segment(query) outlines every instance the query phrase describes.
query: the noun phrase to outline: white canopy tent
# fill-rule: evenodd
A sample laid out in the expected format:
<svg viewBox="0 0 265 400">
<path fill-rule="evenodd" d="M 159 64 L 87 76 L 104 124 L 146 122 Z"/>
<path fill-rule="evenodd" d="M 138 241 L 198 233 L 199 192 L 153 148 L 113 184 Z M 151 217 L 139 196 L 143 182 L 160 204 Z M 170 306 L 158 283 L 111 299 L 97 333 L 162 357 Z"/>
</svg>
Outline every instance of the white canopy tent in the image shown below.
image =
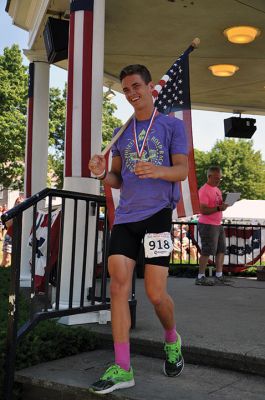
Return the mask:
<svg viewBox="0 0 265 400">
<path fill-rule="evenodd" d="M 265 200 L 239 200 L 231 206 L 226 209 L 223 213 L 223 219 L 228 220 L 232 222 L 247 222 L 251 224 L 265 224 Z"/>
</svg>

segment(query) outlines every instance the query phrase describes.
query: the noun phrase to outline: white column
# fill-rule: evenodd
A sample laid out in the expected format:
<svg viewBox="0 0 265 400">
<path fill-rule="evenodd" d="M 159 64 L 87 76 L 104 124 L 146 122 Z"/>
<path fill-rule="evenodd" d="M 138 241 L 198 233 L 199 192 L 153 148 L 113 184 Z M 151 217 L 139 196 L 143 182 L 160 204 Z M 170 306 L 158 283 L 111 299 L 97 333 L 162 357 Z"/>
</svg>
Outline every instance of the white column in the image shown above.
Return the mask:
<svg viewBox="0 0 265 400">
<path fill-rule="evenodd" d="M 45 188 L 47 184 L 48 141 L 49 129 L 49 64 L 44 61 L 38 61 L 38 55 L 34 53 L 34 61 L 31 66 L 32 73 L 29 91 L 27 127 L 26 159 L 25 166 L 25 196 L 29 197 Z M 30 269 L 29 262 L 31 255 L 31 248 L 28 247 L 28 240 L 32 224 L 32 210 L 28 210 L 24 215 L 23 222 L 21 260 L 21 273 L 20 278 L 22 287 L 30 287 Z"/>
<path fill-rule="evenodd" d="M 50 67 L 48 63 L 40 62 L 35 62 L 34 97 L 33 131 L 32 152 L 32 178 L 31 195 L 32 195 L 47 187 L 47 176 L 48 148 L 49 126 L 49 69 Z"/>
<path fill-rule="evenodd" d="M 102 105 L 103 71 L 104 41 L 105 0 L 98 0 L 90 2 L 90 6 L 85 6 L 83 1 L 74 0 L 71 4 L 68 65 L 68 89 L 66 135 L 65 146 L 65 168 L 64 189 L 99 195 L 99 182 L 90 178 L 90 173 L 87 166 L 91 155 L 101 152 L 101 127 Z M 60 307 L 68 305 L 71 262 L 72 226 L 73 202 L 67 200 L 66 205 L 65 223 L 63 243 L 61 284 Z M 81 206 L 76 220 L 77 232 L 73 302 L 73 306 L 79 306 L 80 294 L 82 264 L 79 261 L 83 254 L 84 236 L 84 207 Z M 85 291 L 85 300 L 89 289 L 92 284 L 92 277 L 94 258 L 94 251 L 96 219 L 92 214 L 90 209 L 87 256 Z M 69 324 L 87 322 L 87 316 L 66 316 L 62 321 Z M 93 7 L 89 8 L 93 2 Z M 87 7 L 84 11 L 83 7 Z"/>
</svg>

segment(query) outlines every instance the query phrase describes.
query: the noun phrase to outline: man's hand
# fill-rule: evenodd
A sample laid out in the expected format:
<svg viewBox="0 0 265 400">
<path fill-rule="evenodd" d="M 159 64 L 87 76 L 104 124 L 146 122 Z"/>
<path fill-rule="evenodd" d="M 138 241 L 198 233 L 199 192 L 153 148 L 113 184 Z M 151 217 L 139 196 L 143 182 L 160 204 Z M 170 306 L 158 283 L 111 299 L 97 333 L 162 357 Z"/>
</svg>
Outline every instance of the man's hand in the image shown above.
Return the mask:
<svg viewBox="0 0 265 400">
<path fill-rule="evenodd" d="M 91 172 L 96 176 L 101 176 L 106 168 L 106 161 L 104 156 L 102 155 L 94 155 L 89 162 L 88 167 Z"/>
<path fill-rule="evenodd" d="M 160 167 L 150 162 L 138 161 L 135 165 L 134 171 L 137 176 L 141 179 L 150 178 L 155 179 L 160 178 L 161 174 L 160 173 Z"/>
<path fill-rule="evenodd" d="M 224 203 L 223 202 L 220 206 L 219 204 L 220 211 L 224 211 L 228 208 L 226 207 L 229 207 L 229 205 Z"/>
</svg>

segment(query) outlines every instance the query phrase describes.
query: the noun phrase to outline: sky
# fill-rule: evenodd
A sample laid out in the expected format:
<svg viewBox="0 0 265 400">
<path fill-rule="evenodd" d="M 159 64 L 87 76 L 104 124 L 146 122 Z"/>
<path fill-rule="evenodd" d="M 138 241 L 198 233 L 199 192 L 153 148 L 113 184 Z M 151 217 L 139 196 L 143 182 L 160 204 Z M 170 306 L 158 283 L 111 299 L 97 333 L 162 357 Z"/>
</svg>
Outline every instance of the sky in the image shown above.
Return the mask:
<svg viewBox="0 0 265 400">
<path fill-rule="evenodd" d="M 207 111 L 192 110 L 192 123 L 194 148 L 204 151 L 210 151 L 216 142 L 224 139 L 224 119 L 234 116 L 238 116 L 231 113 L 227 113 Z M 5 11 L 6 0 L 0 0 L 0 25 L 1 29 L 0 42 L 0 54 L 2 54 L 4 47 L 10 47 L 14 43 L 18 44 L 21 49 L 26 49 L 28 41 L 28 33 L 12 24 L 12 20 Z M 261 151 L 263 160 L 265 160 L 265 147 L 264 143 L 265 133 L 265 116 L 250 115 L 242 114 L 242 118 L 248 117 L 256 119 L 256 125 L 257 129 L 252 138 L 255 151 Z M 133 111 L 131 106 L 127 103 L 123 95 L 116 92 L 116 97 L 111 101 L 117 105 L 117 110 L 114 114 L 124 122 L 130 117 Z M 67 72 L 60 68 L 51 65 L 50 74 L 50 86 L 62 89 L 67 79 Z M 28 66 L 28 61 L 24 56 L 24 63 Z M 164 75 L 162 70 L 161 75 Z"/>
</svg>

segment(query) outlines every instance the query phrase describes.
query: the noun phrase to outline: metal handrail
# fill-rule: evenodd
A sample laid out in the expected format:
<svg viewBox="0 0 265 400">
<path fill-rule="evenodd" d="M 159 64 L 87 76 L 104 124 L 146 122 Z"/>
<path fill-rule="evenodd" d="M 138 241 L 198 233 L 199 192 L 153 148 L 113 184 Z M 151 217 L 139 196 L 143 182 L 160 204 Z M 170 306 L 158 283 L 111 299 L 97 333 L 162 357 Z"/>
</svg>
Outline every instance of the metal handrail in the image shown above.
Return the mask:
<svg viewBox="0 0 265 400">
<path fill-rule="evenodd" d="M 12 400 L 12 391 L 14 380 L 16 349 L 18 341 L 38 324 L 42 320 L 91 312 L 110 309 L 110 299 L 107 295 L 107 251 L 109 232 L 106 201 L 105 197 L 77 192 L 46 188 L 16 206 L 1 216 L 4 223 L 12 219 L 13 223 L 11 278 L 10 284 L 7 339 L 7 346 L 5 364 L 4 395 L 4 400 Z M 33 209 L 32 234 L 32 249 L 31 290 L 30 302 L 34 299 L 35 291 L 34 281 L 35 275 L 35 260 L 37 253 L 36 224 L 38 203 L 48 197 L 48 203 L 47 249 L 46 256 L 44 310 L 32 312 L 28 320 L 18 329 L 21 252 L 21 241 L 23 226 L 23 213 L 28 210 Z M 75 265 L 75 259 L 76 227 L 74 222 L 72 242 L 71 272 L 69 282 L 69 297 L 68 308 L 61 309 L 59 306 L 63 240 L 64 226 L 64 216 L 66 203 L 69 199 L 74 201 L 73 221 L 77 214 L 77 209 L 80 201 L 85 204 L 84 227 L 84 237 L 82 271 L 79 306 L 73 306 L 73 285 Z M 60 197 L 62 201 L 57 265 L 57 282 L 55 303 L 54 308 L 49 308 L 48 303 L 49 278 L 51 266 L 51 253 L 52 197 Z M 85 276 L 87 255 L 89 215 L 89 209 L 93 209 L 93 215 L 96 216 L 95 239 L 93 250 L 94 263 L 93 267 L 92 284 L 89 294 L 90 305 L 84 305 Z M 105 208 L 103 236 L 102 270 L 100 279 L 96 279 L 99 213 L 100 206 Z M 129 302 L 132 320 L 132 327 L 135 327 L 136 311 L 135 286 L 133 281 L 131 298 Z M 98 295 L 96 290 L 100 284 L 100 294 Z"/>
</svg>

